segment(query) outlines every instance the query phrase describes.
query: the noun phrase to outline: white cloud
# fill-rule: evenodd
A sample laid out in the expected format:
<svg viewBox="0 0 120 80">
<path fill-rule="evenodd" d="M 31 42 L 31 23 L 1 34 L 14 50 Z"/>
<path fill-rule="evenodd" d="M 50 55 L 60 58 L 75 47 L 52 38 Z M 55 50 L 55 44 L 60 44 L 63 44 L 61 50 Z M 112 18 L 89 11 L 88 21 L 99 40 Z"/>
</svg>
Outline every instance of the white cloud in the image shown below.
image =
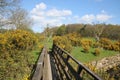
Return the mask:
<svg viewBox="0 0 120 80">
<path fill-rule="evenodd" d="M 48 16 L 52 17 L 56 17 L 67 16 L 72 15 L 72 12 L 69 10 L 63 10 L 51 9 L 52 10 L 48 10 L 47 15 Z"/>
<path fill-rule="evenodd" d="M 85 22 L 88 23 L 92 23 L 90 22 L 94 21 L 95 17 L 93 14 L 89 14 L 82 16 L 80 20 Z"/>
<path fill-rule="evenodd" d="M 106 22 L 112 18 L 114 17 L 108 14 L 107 13 L 105 10 L 102 10 L 101 13 L 100 13 L 96 15 L 91 14 L 87 14 L 79 18 L 79 22 L 84 23 L 91 23 L 96 21 L 101 22 Z"/>
<path fill-rule="evenodd" d="M 107 21 L 113 17 L 113 16 L 105 14 L 100 14 L 96 15 L 96 20 L 99 21 Z"/>
<path fill-rule="evenodd" d="M 37 5 L 36 6 L 35 8 L 39 10 L 39 9 L 43 10 L 47 8 L 46 4 L 42 2 L 43 3 L 41 3 Z"/>
<path fill-rule="evenodd" d="M 63 22 L 64 21 L 67 19 L 68 19 L 68 17 L 72 15 L 72 11 L 70 10 L 64 10 L 66 9 L 59 10 L 55 8 L 48 9 L 46 4 L 42 2 L 42 3 L 36 5 L 35 8 L 32 9 L 30 13 L 33 20 L 34 20 L 34 24 L 39 26 L 41 28 L 45 27 L 48 23 L 50 26 L 57 25 L 61 25 Z"/>
</svg>

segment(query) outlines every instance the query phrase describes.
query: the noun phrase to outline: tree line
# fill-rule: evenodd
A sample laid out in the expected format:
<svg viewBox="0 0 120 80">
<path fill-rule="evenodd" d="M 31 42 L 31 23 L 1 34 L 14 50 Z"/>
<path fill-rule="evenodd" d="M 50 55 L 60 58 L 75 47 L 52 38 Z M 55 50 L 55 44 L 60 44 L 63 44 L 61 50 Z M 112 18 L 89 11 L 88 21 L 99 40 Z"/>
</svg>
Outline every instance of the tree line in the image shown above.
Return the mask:
<svg viewBox="0 0 120 80">
<path fill-rule="evenodd" d="M 120 40 L 120 25 L 106 24 L 100 23 L 102 24 L 92 24 L 94 25 L 90 24 L 74 24 L 62 25 L 58 27 L 55 27 L 51 28 L 47 27 L 43 33 L 47 32 L 48 37 L 52 32 L 53 36 L 55 35 L 56 36 L 60 36 L 71 33 L 76 32 L 82 36 L 83 37 L 93 37 L 97 39 L 95 40 L 99 40 L 99 38 L 104 37 L 104 38 L 108 38 L 114 40 Z"/>
</svg>

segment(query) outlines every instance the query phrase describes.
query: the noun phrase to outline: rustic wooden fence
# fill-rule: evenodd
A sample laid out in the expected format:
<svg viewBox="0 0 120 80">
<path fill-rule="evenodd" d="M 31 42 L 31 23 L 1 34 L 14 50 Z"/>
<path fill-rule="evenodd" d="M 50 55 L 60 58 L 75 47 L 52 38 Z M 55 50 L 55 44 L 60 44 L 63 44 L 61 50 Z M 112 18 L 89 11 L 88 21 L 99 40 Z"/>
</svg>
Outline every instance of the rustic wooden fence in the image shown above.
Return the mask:
<svg viewBox="0 0 120 80">
<path fill-rule="evenodd" d="M 53 44 L 52 50 L 50 54 L 50 57 L 46 48 L 47 47 L 44 47 L 40 56 L 38 60 L 36 68 L 32 78 L 32 80 L 102 80 L 101 78 L 94 73 L 81 63 L 79 62 L 70 55 L 70 53 L 69 53 L 57 46 Z"/>
<path fill-rule="evenodd" d="M 59 47 L 55 45 L 53 45 L 52 52 L 54 59 L 55 59 L 56 67 L 58 75 L 57 79 L 55 80 L 102 80 L 99 76 L 94 73 L 81 63 L 79 62 L 70 55 L 71 54 L 67 52 Z"/>
</svg>

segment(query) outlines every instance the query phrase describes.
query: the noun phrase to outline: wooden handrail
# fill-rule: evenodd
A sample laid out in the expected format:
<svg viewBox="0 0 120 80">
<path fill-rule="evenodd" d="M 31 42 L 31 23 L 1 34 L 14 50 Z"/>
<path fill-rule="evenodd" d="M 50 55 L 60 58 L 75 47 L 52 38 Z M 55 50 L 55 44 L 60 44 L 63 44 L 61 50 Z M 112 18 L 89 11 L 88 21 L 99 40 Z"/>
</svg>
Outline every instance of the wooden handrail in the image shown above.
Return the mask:
<svg viewBox="0 0 120 80">
<path fill-rule="evenodd" d="M 83 70 L 87 72 L 86 73 L 90 75 L 94 80 L 102 80 L 102 78 L 101 78 L 89 69 L 85 66 L 70 55 L 71 54 L 67 52 L 58 46 L 54 44 L 53 45 L 53 50 L 52 51 L 55 56 L 55 59 L 58 59 L 58 66 L 61 66 L 63 70 L 63 72 L 60 73 L 64 73 L 65 72 L 65 74 L 67 74 L 67 77 L 66 78 L 70 79 L 73 77 L 68 77 L 72 74 L 72 76 L 74 76 L 73 80 L 74 79 L 77 80 L 81 80 L 82 75 L 81 77 L 81 75 Z M 78 67 L 77 71 L 72 67 L 74 66 L 70 66 L 72 65 L 68 62 L 69 59 L 70 61 L 70 59 L 78 65 Z M 64 71 L 64 68 L 63 67 L 67 68 L 66 67 L 68 68 L 66 72 Z M 70 71 L 72 73 L 70 74 L 68 74 L 67 71 Z M 66 57 L 62 56 L 64 55 L 68 56 Z M 59 65 L 60 64 L 62 65 Z"/>
<path fill-rule="evenodd" d="M 50 61 L 48 52 L 46 47 L 44 47 L 40 56 L 39 55 L 39 59 L 38 59 L 36 68 L 32 78 L 32 80 L 52 80 L 51 73 L 52 75 L 51 70 Z"/>
</svg>

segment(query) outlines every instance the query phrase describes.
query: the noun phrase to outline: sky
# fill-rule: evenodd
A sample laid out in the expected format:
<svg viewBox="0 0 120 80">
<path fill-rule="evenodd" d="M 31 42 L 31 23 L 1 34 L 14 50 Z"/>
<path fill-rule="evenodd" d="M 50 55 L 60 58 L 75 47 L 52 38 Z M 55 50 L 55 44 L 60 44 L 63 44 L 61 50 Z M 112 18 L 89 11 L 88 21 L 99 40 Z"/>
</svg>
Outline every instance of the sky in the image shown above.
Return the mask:
<svg viewBox="0 0 120 80">
<path fill-rule="evenodd" d="M 22 0 L 21 6 L 26 10 L 28 11 L 29 15 L 33 20 L 34 26 L 33 24 L 32 29 L 36 32 L 42 32 L 48 25 L 48 27 L 59 26 L 63 24 L 69 24 L 80 23 L 89 24 L 98 23 L 115 24 L 120 24 L 120 0 Z"/>
</svg>

